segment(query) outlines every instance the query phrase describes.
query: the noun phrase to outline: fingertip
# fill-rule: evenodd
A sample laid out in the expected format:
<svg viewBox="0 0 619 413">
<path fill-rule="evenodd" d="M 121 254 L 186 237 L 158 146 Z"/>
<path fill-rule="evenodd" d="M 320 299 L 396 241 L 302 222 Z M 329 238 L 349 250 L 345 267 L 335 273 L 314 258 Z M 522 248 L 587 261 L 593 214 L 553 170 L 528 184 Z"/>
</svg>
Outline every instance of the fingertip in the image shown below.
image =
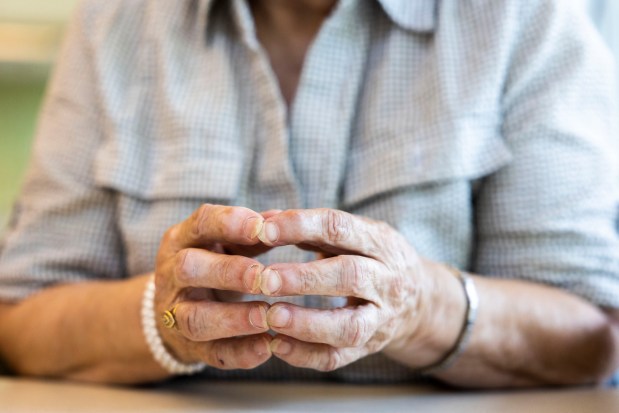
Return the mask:
<svg viewBox="0 0 619 413">
<path fill-rule="evenodd" d="M 259 278 L 258 282 L 259 288 L 263 295 L 267 296 L 271 296 L 278 293 L 281 289 L 282 285 L 282 280 L 279 272 L 271 268 L 265 268 L 262 272 L 258 277 Z"/>
<path fill-rule="evenodd" d="M 269 328 L 267 321 L 267 316 L 268 306 L 263 305 L 259 304 L 251 308 L 249 312 L 249 321 L 250 325 L 257 329 L 265 331 Z"/>
<path fill-rule="evenodd" d="M 271 342 L 269 334 L 264 334 L 256 337 L 256 339 L 253 344 L 253 349 L 256 355 L 260 357 L 265 357 L 269 358 L 272 354 L 271 347 Z"/>
<path fill-rule="evenodd" d="M 278 225 L 274 222 L 266 220 L 263 225 L 261 229 L 258 234 L 258 238 L 267 246 L 274 246 L 277 242 L 280 236 L 280 231 Z"/>
<path fill-rule="evenodd" d="M 282 329 L 286 328 L 290 326 L 292 321 L 292 314 L 290 310 L 287 305 L 275 305 L 270 308 L 267 312 L 267 322 L 269 326 L 274 329 Z"/>
<path fill-rule="evenodd" d="M 275 337 L 270 344 L 270 349 L 271 353 L 277 356 L 285 356 L 291 353 L 292 349 L 292 345 L 290 342 L 279 337 Z"/>
<path fill-rule="evenodd" d="M 260 286 L 261 284 L 261 274 L 264 268 L 259 264 L 254 264 L 249 266 L 243 275 L 243 282 L 247 292 L 251 294 L 257 294 L 261 292 Z"/>
<path fill-rule="evenodd" d="M 264 219 L 259 216 L 253 216 L 255 217 L 250 217 L 246 219 L 243 225 L 243 233 L 246 238 L 251 241 L 256 241 L 260 233 L 262 232 L 264 224 Z"/>
</svg>

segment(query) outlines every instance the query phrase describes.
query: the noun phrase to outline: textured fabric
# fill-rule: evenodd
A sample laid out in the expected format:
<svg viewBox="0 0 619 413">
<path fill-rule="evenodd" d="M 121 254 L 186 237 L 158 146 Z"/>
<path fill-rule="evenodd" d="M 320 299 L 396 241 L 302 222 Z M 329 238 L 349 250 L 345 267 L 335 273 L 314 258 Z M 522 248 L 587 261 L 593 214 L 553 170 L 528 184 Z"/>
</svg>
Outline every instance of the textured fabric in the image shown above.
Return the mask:
<svg viewBox="0 0 619 413">
<path fill-rule="evenodd" d="M 16 301 L 53 283 L 122 278 L 152 271 L 161 234 L 205 202 L 248 206 L 254 210 L 329 207 L 384 220 L 398 229 L 423 256 L 483 275 L 531 280 L 562 287 L 598 305 L 619 307 L 619 243 L 614 227 L 618 174 L 611 58 L 583 13 L 564 0 L 462 0 L 342 1 L 321 29 L 309 51 L 293 106 L 287 110 L 266 56 L 256 38 L 249 9 L 244 1 L 88 0 L 77 11 L 42 112 L 30 170 L 9 231 L 5 234 L 0 261 L 0 299 Z M 415 374 L 377 354 L 330 374 L 292 368 L 276 360 L 250 372 L 207 371 L 212 376 L 381 381 L 406 380 Z M 314 256 L 288 246 L 260 258 L 266 263 L 309 260 Z M 342 304 L 340 299 L 309 297 L 290 300 L 299 304 L 324 307 Z"/>
<path fill-rule="evenodd" d="M 616 79 L 619 79 L 619 2 L 612 0 L 583 0 L 593 21 L 612 52 L 615 58 L 616 65 L 615 66 Z M 619 80 L 615 89 L 619 98 Z"/>
</svg>

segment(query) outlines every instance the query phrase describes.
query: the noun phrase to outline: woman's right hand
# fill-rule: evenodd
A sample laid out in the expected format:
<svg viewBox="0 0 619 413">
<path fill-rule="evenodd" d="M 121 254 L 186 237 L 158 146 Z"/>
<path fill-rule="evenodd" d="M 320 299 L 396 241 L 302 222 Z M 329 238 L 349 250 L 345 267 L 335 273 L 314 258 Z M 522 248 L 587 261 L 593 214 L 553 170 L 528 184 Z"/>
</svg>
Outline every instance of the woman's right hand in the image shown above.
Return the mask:
<svg viewBox="0 0 619 413">
<path fill-rule="evenodd" d="M 157 256 L 155 275 L 156 292 L 155 299 L 155 309 L 157 316 L 175 307 L 176 325 L 172 328 L 165 328 L 161 320 L 157 320 L 158 329 L 166 346 L 177 360 L 186 363 L 202 362 L 221 369 L 251 369 L 265 362 L 271 357 L 270 344 L 266 315 L 269 305 L 264 302 L 222 302 L 217 300 L 216 290 L 232 291 L 247 294 L 259 294 L 260 290 L 257 280 L 264 267 L 252 257 L 270 249 L 259 242 L 258 236 L 264 221 L 264 216 L 246 208 L 204 204 L 186 220 L 168 229 L 163 238 Z M 239 255 L 229 255 L 230 250 Z"/>
</svg>

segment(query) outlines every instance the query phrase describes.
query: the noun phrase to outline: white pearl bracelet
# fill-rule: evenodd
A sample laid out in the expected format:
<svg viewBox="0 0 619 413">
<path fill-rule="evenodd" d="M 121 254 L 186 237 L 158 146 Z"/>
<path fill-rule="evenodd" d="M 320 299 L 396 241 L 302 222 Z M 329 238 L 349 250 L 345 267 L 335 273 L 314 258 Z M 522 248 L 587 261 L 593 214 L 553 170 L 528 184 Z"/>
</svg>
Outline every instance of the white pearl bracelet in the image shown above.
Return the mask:
<svg viewBox="0 0 619 413">
<path fill-rule="evenodd" d="M 154 307 L 155 291 L 155 287 L 154 276 L 151 276 L 148 281 L 142 299 L 141 316 L 143 333 L 149 349 L 155 360 L 162 367 L 171 374 L 178 375 L 190 375 L 199 372 L 205 368 L 206 364 L 202 363 L 186 364 L 180 362 L 173 357 L 166 349 L 158 332 Z"/>
</svg>

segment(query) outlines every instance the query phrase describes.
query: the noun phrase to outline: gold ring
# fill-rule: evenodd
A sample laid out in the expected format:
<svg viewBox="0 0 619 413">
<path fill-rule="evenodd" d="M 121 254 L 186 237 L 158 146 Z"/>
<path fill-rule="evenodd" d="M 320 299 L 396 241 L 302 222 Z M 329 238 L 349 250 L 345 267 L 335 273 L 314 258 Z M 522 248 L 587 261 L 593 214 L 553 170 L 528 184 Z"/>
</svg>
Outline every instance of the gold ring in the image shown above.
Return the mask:
<svg viewBox="0 0 619 413">
<path fill-rule="evenodd" d="M 176 319 L 175 318 L 177 306 L 174 306 L 174 307 L 170 309 L 165 311 L 162 316 L 162 320 L 165 327 L 169 329 L 171 329 L 175 327 L 177 327 Z"/>
</svg>

